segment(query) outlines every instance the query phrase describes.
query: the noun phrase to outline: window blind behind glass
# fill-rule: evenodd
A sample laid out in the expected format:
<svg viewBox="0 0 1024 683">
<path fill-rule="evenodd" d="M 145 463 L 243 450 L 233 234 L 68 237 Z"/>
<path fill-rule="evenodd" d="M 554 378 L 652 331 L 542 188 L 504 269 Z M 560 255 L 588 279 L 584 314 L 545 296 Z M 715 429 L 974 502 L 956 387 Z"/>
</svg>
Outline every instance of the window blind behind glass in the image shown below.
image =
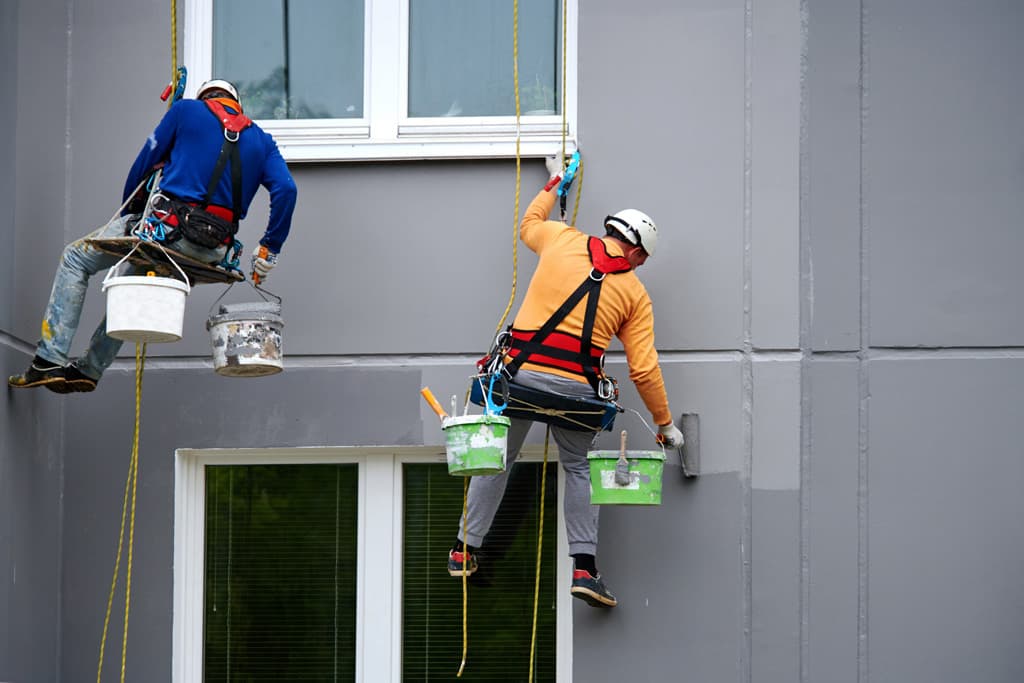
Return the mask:
<svg viewBox="0 0 1024 683">
<path fill-rule="evenodd" d="M 542 467 L 541 463 L 518 463 L 513 467 L 504 499 L 480 553 L 480 570 L 469 579 L 468 602 L 469 641 L 467 663 L 462 678 L 456 678 L 462 654 L 462 578 L 450 577 L 446 569 L 447 554 L 458 533 L 463 501 L 463 478 L 448 475 L 446 464 L 405 464 L 404 468 L 404 540 L 402 681 L 527 681 L 528 675 L 539 517 L 538 510 Z M 534 681 L 555 681 L 556 663 L 556 532 L 560 521 L 556 513 L 556 463 L 548 466 Z"/>
<path fill-rule="evenodd" d="M 206 467 L 206 541 L 204 652 L 204 681 L 355 681 L 356 576 L 358 464 L 327 464 L 323 465 L 213 466 Z"/>
</svg>

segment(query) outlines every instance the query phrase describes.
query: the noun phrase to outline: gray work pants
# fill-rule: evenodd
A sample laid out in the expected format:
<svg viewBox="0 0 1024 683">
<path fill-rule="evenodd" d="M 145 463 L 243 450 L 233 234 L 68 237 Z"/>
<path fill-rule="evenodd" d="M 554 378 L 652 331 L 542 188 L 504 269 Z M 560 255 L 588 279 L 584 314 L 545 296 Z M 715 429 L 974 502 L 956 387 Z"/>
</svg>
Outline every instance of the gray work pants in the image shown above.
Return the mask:
<svg viewBox="0 0 1024 683">
<path fill-rule="evenodd" d="M 575 431 L 553 426 L 550 431 L 558 447 L 560 461 L 565 473 L 564 515 L 570 555 L 581 553 L 596 555 L 598 536 L 598 519 L 599 507 L 590 504 L 589 466 L 586 454 L 597 435 L 591 432 Z M 490 528 L 503 496 L 510 472 L 533 421 L 512 418 L 507 441 L 507 462 L 505 472 L 496 475 L 472 477 L 468 492 L 465 538 L 460 523 L 459 538 L 469 545 L 479 547 Z M 592 396 L 594 392 L 589 385 L 555 375 L 521 369 L 516 376 L 517 383 L 533 388 L 567 395 Z"/>
</svg>

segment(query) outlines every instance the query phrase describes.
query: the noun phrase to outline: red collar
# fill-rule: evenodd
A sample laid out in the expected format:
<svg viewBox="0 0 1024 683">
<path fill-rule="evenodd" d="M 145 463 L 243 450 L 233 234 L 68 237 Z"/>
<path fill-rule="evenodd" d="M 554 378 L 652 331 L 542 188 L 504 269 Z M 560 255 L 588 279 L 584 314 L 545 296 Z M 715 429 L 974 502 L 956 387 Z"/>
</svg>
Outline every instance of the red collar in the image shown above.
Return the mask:
<svg viewBox="0 0 1024 683">
<path fill-rule="evenodd" d="M 607 274 L 627 272 L 633 269 L 626 257 L 622 256 L 613 256 L 608 253 L 607 244 L 602 240 L 596 237 L 592 236 L 588 240 L 588 250 L 591 262 L 596 271 Z"/>
<path fill-rule="evenodd" d="M 236 102 L 230 99 L 222 98 L 212 98 L 204 101 L 209 109 L 220 121 L 225 130 L 235 133 L 239 133 L 253 123 L 251 120 L 241 112 L 241 106 Z M 233 108 L 237 108 L 238 113 L 234 113 L 230 111 L 225 107 L 225 103 Z"/>
</svg>

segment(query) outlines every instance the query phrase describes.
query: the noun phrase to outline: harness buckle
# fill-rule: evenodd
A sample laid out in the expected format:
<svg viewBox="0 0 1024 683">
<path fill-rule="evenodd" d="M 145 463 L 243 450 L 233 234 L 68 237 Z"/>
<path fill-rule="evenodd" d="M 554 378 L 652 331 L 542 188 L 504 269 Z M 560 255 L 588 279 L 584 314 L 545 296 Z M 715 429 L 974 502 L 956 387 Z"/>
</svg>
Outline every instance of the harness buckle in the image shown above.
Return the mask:
<svg viewBox="0 0 1024 683">
<path fill-rule="evenodd" d="M 619 391 L 617 383 L 614 378 L 608 377 L 604 377 L 598 381 L 596 393 L 599 398 L 606 401 L 617 401 L 619 396 Z"/>
<path fill-rule="evenodd" d="M 597 271 L 597 269 L 592 269 L 590 275 L 589 274 L 590 279 L 596 282 L 601 282 L 605 278 L 607 274 L 602 272 Z"/>
<path fill-rule="evenodd" d="M 227 141 L 233 143 L 237 142 L 240 136 L 240 131 L 232 131 L 225 127 L 223 130 L 224 136 Z"/>
</svg>

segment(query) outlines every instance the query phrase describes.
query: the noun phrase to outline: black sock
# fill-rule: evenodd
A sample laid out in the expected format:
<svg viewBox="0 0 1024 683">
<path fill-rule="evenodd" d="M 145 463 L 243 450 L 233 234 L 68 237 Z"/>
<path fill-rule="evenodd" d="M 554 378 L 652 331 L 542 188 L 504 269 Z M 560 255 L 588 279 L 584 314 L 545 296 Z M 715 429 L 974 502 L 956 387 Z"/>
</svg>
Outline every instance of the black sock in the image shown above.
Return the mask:
<svg viewBox="0 0 1024 683">
<path fill-rule="evenodd" d="M 477 547 L 466 544 L 460 539 L 456 538 L 455 544 L 452 546 L 451 550 L 454 552 L 463 552 L 468 551 L 471 555 L 477 551 Z"/>
<path fill-rule="evenodd" d="M 574 560 L 575 568 L 587 571 L 592 576 L 597 576 L 596 560 L 595 555 L 579 553 L 570 555 Z"/>
</svg>

